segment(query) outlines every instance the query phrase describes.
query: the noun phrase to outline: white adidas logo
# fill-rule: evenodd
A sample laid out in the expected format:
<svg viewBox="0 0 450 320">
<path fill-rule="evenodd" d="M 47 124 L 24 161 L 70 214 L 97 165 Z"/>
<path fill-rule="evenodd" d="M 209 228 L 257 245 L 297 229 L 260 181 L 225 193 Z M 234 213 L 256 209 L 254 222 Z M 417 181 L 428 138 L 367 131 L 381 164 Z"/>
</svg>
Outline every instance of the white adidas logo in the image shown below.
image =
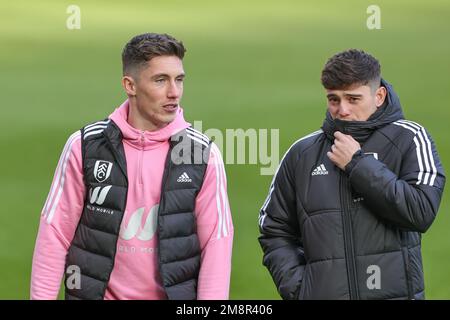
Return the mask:
<svg viewBox="0 0 450 320">
<path fill-rule="evenodd" d="M 188 176 L 186 172 L 182 172 L 184 173 L 177 179 L 177 182 L 183 183 L 186 182 L 192 182 L 192 179 Z"/>
<path fill-rule="evenodd" d="M 319 165 L 316 169 L 315 168 L 311 175 L 313 176 L 318 175 L 328 175 L 328 172 L 325 167 L 324 164 Z"/>
</svg>

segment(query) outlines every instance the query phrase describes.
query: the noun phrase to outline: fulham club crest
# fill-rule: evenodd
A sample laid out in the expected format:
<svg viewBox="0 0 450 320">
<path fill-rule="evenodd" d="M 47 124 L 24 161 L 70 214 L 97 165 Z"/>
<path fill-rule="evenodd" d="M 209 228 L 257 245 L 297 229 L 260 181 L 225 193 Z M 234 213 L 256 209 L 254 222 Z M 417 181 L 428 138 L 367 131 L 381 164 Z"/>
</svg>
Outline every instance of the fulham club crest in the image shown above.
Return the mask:
<svg viewBox="0 0 450 320">
<path fill-rule="evenodd" d="M 97 160 L 95 164 L 94 171 L 94 176 L 96 180 L 100 183 L 104 182 L 110 175 L 113 164 L 113 163 L 106 161 L 101 160 Z"/>
</svg>

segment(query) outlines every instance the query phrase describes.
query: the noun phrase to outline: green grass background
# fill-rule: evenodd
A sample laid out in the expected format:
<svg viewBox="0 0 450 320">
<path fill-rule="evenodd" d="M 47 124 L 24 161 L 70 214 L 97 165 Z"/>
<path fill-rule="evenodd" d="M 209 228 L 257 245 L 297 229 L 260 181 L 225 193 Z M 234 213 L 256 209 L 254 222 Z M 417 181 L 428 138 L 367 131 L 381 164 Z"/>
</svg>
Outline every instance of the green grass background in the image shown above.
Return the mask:
<svg viewBox="0 0 450 320">
<path fill-rule="evenodd" d="M 60 153 L 68 136 L 86 123 L 102 119 L 125 99 L 120 83 L 121 73 L 120 53 L 124 44 L 134 35 L 144 32 L 165 32 L 183 40 L 188 50 L 184 63 L 187 74 L 183 104 L 187 120 L 203 120 L 203 130 L 210 128 L 280 128 L 280 155 L 298 138 L 318 129 L 323 120 L 326 103 L 320 83 L 320 72 L 327 58 L 338 51 L 353 47 L 365 49 L 381 61 L 384 78 L 393 84 L 399 95 L 407 118 L 419 122 L 428 128 L 436 142 L 444 167 L 450 168 L 449 138 L 450 40 L 450 3 L 444 0 L 418 1 L 265 1 L 95 1 L 19 1 L 0 2 L 0 88 L 1 92 L 0 135 L 0 299 L 28 299 L 32 255 L 40 216 Z M 231 291 L 231 299 L 275 299 L 279 298 L 268 272 L 262 265 L 262 253 L 258 243 L 257 215 L 268 191 L 271 177 L 259 175 L 259 165 L 227 165 L 229 195 L 235 228 L 235 235 Z M 448 187 L 435 223 L 423 238 L 424 265 L 428 298 L 450 299 L 450 225 Z M 66 8 L 70 3 L 81 7 L 81 30 L 66 30 Z M 382 30 L 367 30 L 367 6 L 377 4 L 381 9 Z"/>
</svg>

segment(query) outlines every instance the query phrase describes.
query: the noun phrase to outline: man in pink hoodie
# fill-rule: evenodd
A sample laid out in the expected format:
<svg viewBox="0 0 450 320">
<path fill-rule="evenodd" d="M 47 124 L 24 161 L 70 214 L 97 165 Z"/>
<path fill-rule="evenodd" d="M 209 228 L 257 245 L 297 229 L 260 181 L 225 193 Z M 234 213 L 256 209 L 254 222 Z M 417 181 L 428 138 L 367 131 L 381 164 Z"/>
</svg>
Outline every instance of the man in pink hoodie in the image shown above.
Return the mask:
<svg viewBox="0 0 450 320">
<path fill-rule="evenodd" d="M 190 127 L 183 117 L 183 111 L 179 104 L 183 93 L 184 71 L 182 61 L 185 51 L 183 44 L 169 35 L 148 33 L 136 36 L 128 42 L 122 53 L 123 67 L 122 84 L 129 98 L 105 120 L 86 126 L 70 136 L 61 155 L 47 199 L 43 209 L 33 259 L 31 283 L 31 299 L 56 299 L 64 273 L 66 299 L 228 299 L 233 235 L 233 227 L 226 189 L 226 178 L 223 161 L 219 150 L 206 136 Z M 201 162 L 189 162 L 198 151 L 202 152 Z M 180 138 L 190 147 L 180 153 Z M 177 162 L 181 154 L 184 158 L 183 163 Z"/>
</svg>

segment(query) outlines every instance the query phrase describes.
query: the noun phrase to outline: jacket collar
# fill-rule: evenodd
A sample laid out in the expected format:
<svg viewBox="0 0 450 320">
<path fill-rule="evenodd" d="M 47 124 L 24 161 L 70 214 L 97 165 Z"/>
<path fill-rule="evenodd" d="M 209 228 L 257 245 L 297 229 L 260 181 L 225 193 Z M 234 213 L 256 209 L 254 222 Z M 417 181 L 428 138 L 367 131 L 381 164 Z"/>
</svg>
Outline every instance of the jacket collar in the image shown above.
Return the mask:
<svg viewBox="0 0 450 320">
<path fill-rule="evenodd" d="M 333 119 L 328 111 L 326 112 L 326 116 L 322 126 L 322 129 L 330 141 L 334 143 L 334 132 L 339 131 L 345 134 L 351 135 L 355 140 L 362 144 L 365 143 L 374 131 L 381 128 L 390 123 L 404 118 L 399 99 L 393 88 L 389 83 L 382 79 L 380 84 L 387 89 L 387 94 L 386 99 L 382 107 L 372 114 L 367 121 L 345 121 L 338 119 Z"/>
</svg>

